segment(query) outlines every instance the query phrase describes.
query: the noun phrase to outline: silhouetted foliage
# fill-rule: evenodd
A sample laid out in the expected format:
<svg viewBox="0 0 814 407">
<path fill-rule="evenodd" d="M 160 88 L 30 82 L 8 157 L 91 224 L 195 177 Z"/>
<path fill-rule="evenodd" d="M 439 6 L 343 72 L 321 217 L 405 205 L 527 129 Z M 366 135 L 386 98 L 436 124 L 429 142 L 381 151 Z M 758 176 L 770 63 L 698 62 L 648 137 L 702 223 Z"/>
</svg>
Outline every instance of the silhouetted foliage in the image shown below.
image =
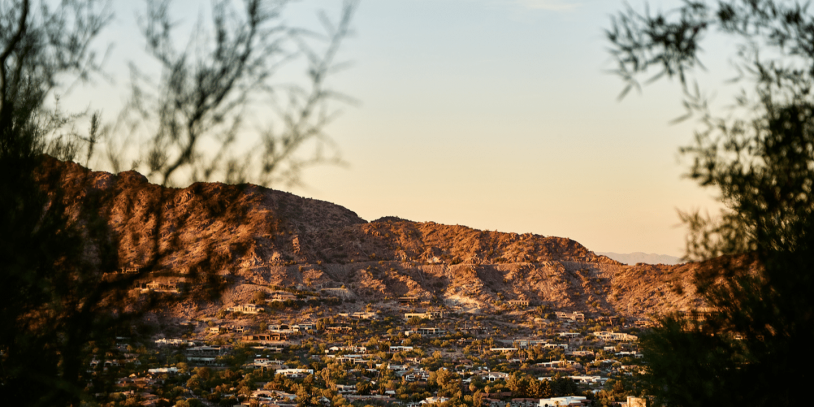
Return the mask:
<svg viewBox="0 0 814 407">
<path fill-rule="evenodd" d="M 151 53 L 162 63 L 163 73 L 152 98 L 136 83 L 133 99 L 116 127 L 104 125 L 97 113 L 61 111 L 57 94 L 100 73 L 100 65 L 94 42 L 112 17 L 105 1 L 73 0 L 37 3 L 26 0 L 0 0 L 0 235 L 4 236 L 0 252 L 0 398 L 3 404 L 57 406 L 95 404 L 90 394 L 109 387 L 104 377 L 91 378 L 86 366 L 93 353 L 103 354 L 115 345 L 115 336 L 129 336 L 149 328 L 136 322 L 144 314 L 186 298 L 217 299 L 227 279 L 217 273 L 224 270 L 226 261 L 204 247 L 205 259 L 188 270 L 187 285 L 179 295 L 133 293 L 137 281 L 174 270 L 163 270 L 158 266 L 181 245 L 172 235 L 160 246 L 158 237 L 164 221 L 164 191 L 145 205 L 156 221 L 140 232 L 140 269 L 129 273 L 113 273 L 129 265 L 120 256 L 119 240 L 108 226 L 109 193 L 89 187 L 89 176 L 74 178 L 69 187 L 64 184 L 64 165 L 53 159 L 90 161 L 104 141 L 107 159 L 118 164 L 127 156 L 144 165 L 160 183 L 189 180 L 219 176 L 231 181 L 249 179 L 259 182 L 294 181 L 304 164 L 326 161 L 321 152 L 304 161 L 294 154 L 311 139 L 330 144 L 321 130 L 330 118 L 325 102 L 336 95 L 324 86 L 340 42 L 346 36 L 355 2 L 344 2 L 343 13 L 335 26 L 325 17 L 324 53 L 316 52 L 306 36 L 316 34 L 285 26 L 278 20 L 285 2 L 245 0 L 242 14 L 232 9 L 228 0 L 213 3 L 211 34 L 201 24 L 188 51 L 174 52 L 170 31 L 169 1 L 149 2 L 142 28 Z M 233 156 L 244 109 L 258 90 L 273 91 L 291 102 L 278 109 L 279 126 L 258 136 L 260 171 L 250 174 L 250 160 L 236 162 Z M 284 91 L 265 85 L 277 67 L 300 53 L 306 56 L 308 92 L 296 87 Z M 132 120 L 140 120 L 152 133 L 140 140 L 139 149 L 147 153 L 143 160 L 126 150 L 116 150 L 130 134 Z M 90 125 L 86 133 L 75 129 L 83 120 Z M 285 42 L 296 45 L 292 50 L 281 46 Z M 217 204 L 206 210 L 217 211 Z"/>
<path fill-rule="evenodd" d="M 814 50 L 809 33 L 814 32 L 814 17 L 798 2 L 730 0 L 709 4 L 689 1 L 670 13 L 640 14 L 630 8 L 617 16 L 607 34 L 620 67 L 617 72 L 627 83 L 624 93 L 639 84 L 637 78 L 656 69 L 655 80 L 662 76 L 679 78 L 686 92 L 687 117 L 699 117 L 702 126 L 691 145 L 680 150 L 693 160 L 688 176 L 702 186 L 716 189 L 724 208 L 718 217 L 704 216 L 697 212 L 680 214 L 689 229 L 686 258 L 701 261 L 694 283 L 706 306 L 689 316 L 676 315 L 663 318 L 660 326 L 641 338 L 648 367 L 648 390 L 660 404 L 675 406 L 700 405 L 804 405 L 808 398 L 803 390 L 813 377 L 811 371 L 798 368 L 814 361 L 806 347 L 814 338 L 814 278 L 812 187 L 814 183 L 814 113 L 811 86 L 814 75 Z M 701 66 L 698 57 L 703 36 L 714 33 L 738 40 L 739 82 L 746 85 L 728 116 L 716 118 L 698 87 L 688 86 L 693 70 Z"/>
<path fill-rule="evenodd" d="M 355 1 L 346 0 L 338 22 L 334 23 L 324 14 L 320 15 L 325 34 L 285 25 L 282 14 L 288 1 L 245 0 L 243 13 L 232 9 L 229 1 L 214 1 L 211 24 L 199 21 L 186 48 L 177 50 L 174 39 L 176 25 L 169 13 L 169 1 L 147 1 L 146 19 L 141 25 L 148 52 L 159 64 L 161 73 L 158 81 L 144 74 L 139 66 L 131 64 L 132 92 L 129 104 L 106 139 L 110 161 L 117 170 L 124 169 L 129 147 L 138 146 L 145 155 L 132 161 L 131 166 L 161 184 L 217 179 L 229 183 L 254 182 L 265 185 L 276 183 L 297 184 L 303 167 L 326 162 L 341 163 L 332 140 L 323 133 L 324 127 L 337 115 L 330 102 L 350 99 L 329 87 L 327 81 L 331 74 L 344 66 L 334 61 L 341 42 L 348 34 Z M 297 56 L 305 56 L 306 84 L 274 82 L 275 73 Z M 313 147 L 313 154 L 305 157 L 296 154 L 309 145 Z"/>
</svg>

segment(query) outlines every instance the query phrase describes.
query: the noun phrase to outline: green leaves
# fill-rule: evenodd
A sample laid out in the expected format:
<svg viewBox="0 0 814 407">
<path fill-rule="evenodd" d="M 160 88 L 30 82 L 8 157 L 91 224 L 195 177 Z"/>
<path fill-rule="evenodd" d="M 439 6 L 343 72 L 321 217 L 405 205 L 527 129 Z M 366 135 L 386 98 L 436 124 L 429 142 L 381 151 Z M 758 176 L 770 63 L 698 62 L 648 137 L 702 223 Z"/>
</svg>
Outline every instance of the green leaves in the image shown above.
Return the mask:
<svg viewBox="0 0 814 407">
<path fill-rule="evenodd" d="M 812 191 L 814 184 L 814 101 L 810 92 L 814 81 L 814 49 L 810 40 L 814 19 L 803 4 L 766 0 L 730 0 L 711 6 L 703 2 L 688 2 L 667 14 L 639 14 L 629 9 L 612 22 L 609 39 L 627 90 L 637 77 L 655 68 L 670 77 L 678 75 L 685 90 L 686 118 L 697 117 L 701 126 L 691 144 L 680 151 L 692 161 L 687 176 L 703 187 L 713 187 L 725 209 L 713 216 L 696 212 L 680 212 L 681 221 L 688 226 L 686 258 L 704 262 L 697 264 L 694 285 L 709 313 L 701 320 L 674 315 L 662 317 L 660 326 L 640 339 L 649 369 L 646 379 L 649 393 L 656 396 L 657 404 L 676 406 L 705 405 L 792 405 L 806 402 L 797 390 L 811 381 L 811 373 L 805 372 L 789 377 L 784 372 L 795 371 L 795 366 L 811 364 L 814 360 L 805 350 L 804 342 L 814 340 L 814 300 L 809 293 L 814 292 L 814 225 Z M 722 118 L 713 112 L 699 90 L 687 92 L 687 75 L 701 63 L 697 59 L 702 31 L 726 35 L 742 43 L 737 49 L 740 73 L 737 82 L 749 87 L 736 97 L 734 107 Z"/>
</svg>

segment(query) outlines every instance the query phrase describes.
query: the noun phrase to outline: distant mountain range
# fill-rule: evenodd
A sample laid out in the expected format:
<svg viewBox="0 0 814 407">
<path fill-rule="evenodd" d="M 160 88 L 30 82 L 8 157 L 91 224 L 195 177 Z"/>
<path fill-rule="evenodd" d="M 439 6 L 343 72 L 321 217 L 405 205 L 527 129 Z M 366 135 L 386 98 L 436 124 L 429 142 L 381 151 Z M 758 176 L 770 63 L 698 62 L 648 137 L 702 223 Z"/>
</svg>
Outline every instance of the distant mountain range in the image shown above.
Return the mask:
<svg viewBox="0 0 814 407">
<path fill-rule="evenodd" d="M 682 258 L 660 254 L 646 253 L 640 252 L 628 253 L 596 252 L 597 254 L 606 256 L 614 260 L 630 265 L 634 265 L 639 263 L 652 264 L 659 264 L 674 265 L 683 263 Z"/>
<path fill-rule="evenodd" d="M 229 281 L 230 288 L 209 304 L 182 303 L 171 312 L 184 319 L 251 300 L 253 291 L 279 286 L 339 296 L 354 303 L 392 301 L 401 296 L 409 296 L 473 313 L 501 309 L 515 299 L 560 310 L 578 310 L 597 314 L 638 315 L 693 306 L 698 301 L 691 279 L 695 264 L 669 266 L 679 261 L 676 257 L 635 253 L 621 256 L 613 253 L 596 254 L 576 241 L 565 238 L 532 234 L 502 233 L 431 222 L 414 222 L 393 216 L 368 222 L 342 206 L 253 185 L 230 185 L 218 183 L 197 183 L 185 188 L 167 188 L 149 183 L 143 175 L 130 171 L 115 174 L 91 171 L 76 164 L 47 158 L 40 169 L 40 180 L 45 190 L 60 191 L 72 217 L 81 224 L 100 224 L 88 215 L 95 211 L 106 225 L 118 264 L 109 268 L 135 266 L 158 273 L 183 275 L 194 270 L 215 273 Z"/>
</svg>

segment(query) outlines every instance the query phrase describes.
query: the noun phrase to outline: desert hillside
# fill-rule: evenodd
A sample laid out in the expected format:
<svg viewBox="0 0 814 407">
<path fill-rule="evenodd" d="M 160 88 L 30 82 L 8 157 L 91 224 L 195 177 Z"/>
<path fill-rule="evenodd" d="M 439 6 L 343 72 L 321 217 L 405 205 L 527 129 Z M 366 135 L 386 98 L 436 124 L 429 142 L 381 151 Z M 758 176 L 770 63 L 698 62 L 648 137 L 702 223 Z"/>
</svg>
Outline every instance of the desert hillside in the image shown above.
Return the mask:
<svg viewBox="0 0 814 407">
<path fill-rule="evenodd" d="M 647 253 L 640 252 L 628 253 L 598 252 L 598 254 L 606 256 L 614 260 L 630 265 L 639 263 L 654 264 L 660 264 L 675 265 L 683 263 L 682 259 L 679 257 L 661 254 Z"/>
<path fill-rule="evenodd" d="M 50 193 L 60 192 L 77 222 L 91 223 L 89 212 L 104 223 L 117 256 L 110 268 L 137 266 L 160 272 L 181 274 L 194 270 L 229 276 L 231 287 L 223 294 L 222 303 L 244 301 L 255 290 L 279 286 L 335 295 L 360 302 L 393 300 L 403 295 L 473 313 L 503 307 L 511 300 L 522 300 L 560 310 L 636 316 L 697 305 L 691 280 L 693 265 L 644 265 L 628 266 L 591 251 L 574 240 L 550 236 L 483 231 L 467 227 L 415 222 L 391 216 L 368 222 L 342 206 L 253 185 L 229 185 L 218 183 L 197 183 L 185 188 L 167 188 L 151 184 L 140 174 L 130 171 L 117 174 L 90 171 L 79 165 L 46 158 L 39 180 Z"/>
</svg>

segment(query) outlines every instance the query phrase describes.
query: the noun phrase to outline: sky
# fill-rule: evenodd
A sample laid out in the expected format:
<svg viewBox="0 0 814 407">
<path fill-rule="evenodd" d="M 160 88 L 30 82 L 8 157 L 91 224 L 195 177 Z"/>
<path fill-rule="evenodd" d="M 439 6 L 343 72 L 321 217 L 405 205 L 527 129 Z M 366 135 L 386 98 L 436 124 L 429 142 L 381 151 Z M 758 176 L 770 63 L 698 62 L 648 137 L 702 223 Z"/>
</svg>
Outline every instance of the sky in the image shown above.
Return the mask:
<svg viewBox="0 0 814 407">
<path fill-rule="evenodd" d="M 714 193 L 682 178 L 688 163 L 676 151 L 691 141 L 695 122 L 669 123 L 683 114 L 679 84 L 663 80 L 618 100 L 623 83 L 608 71 L 614 68 L 602 30 L 610 26 L 610 16 L 625 6 L 620 0 L 362 0 L 352 21 L 354 33 L 343 45 L 338 58 L 351 66 L 333 76 L 330 85 L 359 101 L 342 107 L 342 114 L 326 130 L 338 146 L 347 167 L 319 166 L 303 171 L 304 185 L 288 189 L 293 193 L 343 205 L 368 221 L 387 216 L 510 232 L 569 237 L 598 252 L 643 252 L 682 256 L 685 230 L 679 223 L 677 209 L 715 208 Z M 106 39 L 114 43 L 107 68 L 112 81 L 77 96 L 90 95 L 113 83 L 120 88 L 126 80 L 125 61 L 142 48 L 128 1 L 115 4 L 117 17 Z M 336 15 L 340 2 L 335 0 L 304 0 L 291 5 L 285 17 L 295 24 L 316 25 L 318 9 Z M 176 7 L 183 15 L 210 3 L 188 0 Z M 707 73 L 702 79 L 717 87 L 724 79 Z M 717 73 L 726 61 L 711 61 L 706 67 Z M 102 103 L 114 107 L 121 99 L 110 98 Z M 717 49 L 719 43 L 706 52 L 715 56 Z"/>
</svg>

